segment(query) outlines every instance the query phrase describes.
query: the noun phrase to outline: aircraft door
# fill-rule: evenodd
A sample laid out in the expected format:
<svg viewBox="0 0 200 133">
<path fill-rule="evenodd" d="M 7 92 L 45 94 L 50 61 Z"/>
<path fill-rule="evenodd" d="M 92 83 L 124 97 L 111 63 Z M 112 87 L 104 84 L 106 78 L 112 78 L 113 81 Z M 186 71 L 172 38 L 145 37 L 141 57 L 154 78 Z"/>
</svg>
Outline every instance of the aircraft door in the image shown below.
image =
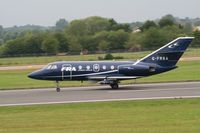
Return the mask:
<svg viewBox="0 0 200 133">
<path fill-rule="evenodd" d="M 62 70 L 62 80 L 65 80 L 70 79 L 71 81 L 72 77 L 72 69 L 73 69 L 71 64 L 63 64 L 62 67 L 61 72 Z"/>
</svg>

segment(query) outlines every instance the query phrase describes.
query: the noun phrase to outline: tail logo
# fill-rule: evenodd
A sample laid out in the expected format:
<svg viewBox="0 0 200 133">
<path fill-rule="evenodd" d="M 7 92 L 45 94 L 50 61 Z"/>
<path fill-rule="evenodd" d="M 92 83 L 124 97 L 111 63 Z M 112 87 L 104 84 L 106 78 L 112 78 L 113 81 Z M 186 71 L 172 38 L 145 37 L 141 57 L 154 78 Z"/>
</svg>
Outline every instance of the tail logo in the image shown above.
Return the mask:
<svg viewBox="0 0 200 133">
<path fill-rule="evenodd" d="M 168 46 L 168 48 L 173 48 L 179 46 L 179 43 L 177 42 L 173 44 Z"/>
</svg>

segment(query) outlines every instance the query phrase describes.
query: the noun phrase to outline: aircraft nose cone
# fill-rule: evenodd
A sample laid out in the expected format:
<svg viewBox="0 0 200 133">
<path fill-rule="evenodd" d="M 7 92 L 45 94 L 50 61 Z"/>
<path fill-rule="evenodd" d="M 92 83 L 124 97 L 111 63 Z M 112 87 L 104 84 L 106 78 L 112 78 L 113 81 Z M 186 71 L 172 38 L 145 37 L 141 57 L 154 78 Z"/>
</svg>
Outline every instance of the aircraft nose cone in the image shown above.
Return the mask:
<svg viewBox="0 0 200 133">
<path fill-rule="evenodd" d="M 28 77 L 34 79 L 36 78 L 36 74 L 33 72 L 29 74 L 28 73 Z"/>
<path fill-rule="evenodd" d="M 28 77 L 34 79 L 39 79 L 40 74 L 37 72 L 33 72 L 29 74 L 28 73 Z"/>
</svg>

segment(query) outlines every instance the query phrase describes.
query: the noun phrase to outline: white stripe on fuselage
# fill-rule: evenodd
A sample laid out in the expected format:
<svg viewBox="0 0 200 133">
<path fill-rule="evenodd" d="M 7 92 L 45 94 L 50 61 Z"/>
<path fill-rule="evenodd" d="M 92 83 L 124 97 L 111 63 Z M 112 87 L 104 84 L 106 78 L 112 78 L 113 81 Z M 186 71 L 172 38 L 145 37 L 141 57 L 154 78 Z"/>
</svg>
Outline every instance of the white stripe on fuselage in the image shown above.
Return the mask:
<svg viewBox="0 0 200 133">
<path fill-rule="evenodd" d="M 117 70 L 111 70 L 113 71 L 108 71 L 96 73 L 83 74 L 77 75 L 72 75 L 72 77 L 77 77 L 90 76 L 98 75 L 105 74 L 113 73 L 119 71 Z M 44 76 L 47 77 L 62 77 L 60 76 Z M 70 75 L 66 76 L 62 76 L 65 77 L 70 77 Z"/>
<path fill-rule="evenodd" d="M 91 76 L 93 77 L 89 77 L 89 79 L 134 79 L 141 78 L 141 76 L 93 76 L 95 77 Z"/>
</svg>

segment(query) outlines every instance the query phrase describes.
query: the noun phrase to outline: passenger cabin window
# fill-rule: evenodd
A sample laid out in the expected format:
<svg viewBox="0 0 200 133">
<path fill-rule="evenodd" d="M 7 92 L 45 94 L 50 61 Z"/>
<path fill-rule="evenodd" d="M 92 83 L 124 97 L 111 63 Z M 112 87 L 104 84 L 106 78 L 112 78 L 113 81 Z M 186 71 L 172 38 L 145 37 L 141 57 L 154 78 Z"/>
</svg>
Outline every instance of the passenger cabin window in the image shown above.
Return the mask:
<svg viewBox="0 0 200 133">
<path fill-rule="evenodd" d="M 104 70 L 106 70 L 106 65 L 103 65 L 102 68 Z"/>
<path fill-rule="evenodd" d="M 110 68 L 112 69 L 110 70 L 114 70 L 115 68 L 113 64 Z"/>
</svg>

